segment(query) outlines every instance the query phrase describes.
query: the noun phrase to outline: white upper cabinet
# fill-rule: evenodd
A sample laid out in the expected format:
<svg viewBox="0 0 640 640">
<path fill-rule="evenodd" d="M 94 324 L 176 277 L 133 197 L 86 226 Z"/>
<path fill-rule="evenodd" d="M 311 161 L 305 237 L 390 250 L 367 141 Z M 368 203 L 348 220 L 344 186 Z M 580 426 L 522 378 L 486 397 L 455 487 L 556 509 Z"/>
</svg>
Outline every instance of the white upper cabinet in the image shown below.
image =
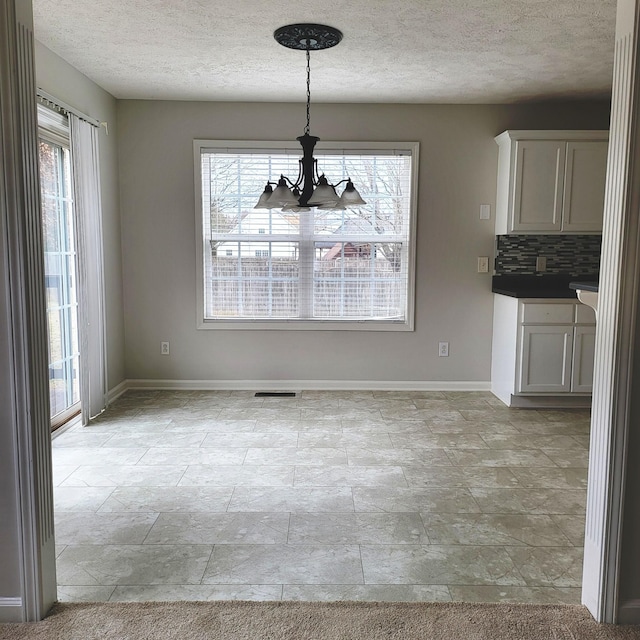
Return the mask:
<svg viewBox="0 0 640 640">
<path fill-rule="evenodd" d="M 563 219 L 562 230 L 571 233 L 596 232 L 602 233 L 605 189 L 608 141 L 577 141 L 567 143 L 566 150 L 566 163 L 563 196 Z"/>
<path fill-rule="evenodd" d="M 495 138 L 499 148 L 498 182 L 496 206 L 496 234 L 525 233 L 601 233 L 603 213 L 608 141 L 608 131 L 507 131 Z"/>
<path fill-rule="evenodd" d="M 516 157 L 514 167 L 514 181 L 513 230 L 525 232 L 560 231 L 562 224 L 563 176 L 566 152 L 565 143 L 560 141 L 524 141 L 515 142 Z"/>
</svg>

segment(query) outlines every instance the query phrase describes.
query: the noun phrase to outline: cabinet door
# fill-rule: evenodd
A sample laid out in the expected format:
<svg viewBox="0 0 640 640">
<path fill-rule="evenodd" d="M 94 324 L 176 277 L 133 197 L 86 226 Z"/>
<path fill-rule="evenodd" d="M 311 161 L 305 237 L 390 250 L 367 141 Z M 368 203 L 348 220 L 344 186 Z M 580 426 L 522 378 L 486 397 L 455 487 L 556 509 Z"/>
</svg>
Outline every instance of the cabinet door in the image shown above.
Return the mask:
<svg viewBox="0 0 640 640">
<path fill-rule="evenodd" d="M 571 389 L 574 392 L 592 392 L 595 348 L 595 326 L 577 326 L 574 330 L 574 338 Z"/>
<path fill-rule="evenodd" d="M 565 393 L 571 391 L 571 376 L 573 336 L 573 325 L 524 325 L 521 329 L 520 369 L 518 379 L 518 391 L 522 393 L 532 392 Z"/>
<path fill-rule="evenodd" d="M 608 141 L 580 141 L 567 143 L 566 167 L 564 184 L 563 217 L 562 231 L 577 233 L 582 232 L 602 232 L 608 145 Z"/>
<path fill-rule="evenodd" d="M 531 140 L 516 142 L 512 220 L 512 231 L 533 232 L 560 231 L 562 223 L 562 203 L 564 180 L 566 145 L 565 141 Z"/>
</svg>

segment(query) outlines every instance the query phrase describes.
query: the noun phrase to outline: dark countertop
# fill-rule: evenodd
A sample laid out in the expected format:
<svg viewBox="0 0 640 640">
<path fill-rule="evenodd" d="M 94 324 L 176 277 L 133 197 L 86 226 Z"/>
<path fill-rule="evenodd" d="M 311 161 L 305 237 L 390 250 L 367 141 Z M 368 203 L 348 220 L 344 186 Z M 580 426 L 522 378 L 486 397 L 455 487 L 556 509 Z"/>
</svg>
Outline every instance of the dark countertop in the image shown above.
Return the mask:
<svg viewBox="0 0 640 640">
<path fill-rule="evenodd" d="M 584 280 L 574 281 L 570 282 L 569 287 L 574 290 L 578 290 L 578 289 L 597 293 L 599 290 L 599 282 L 596 278 L 596 280 Z"/>
<path fill-rule="evenodd" d="M 492 292 L 516 298 L 559 298 L 576 299 L 575 289 L 570 287 L 570 283 L 584 283 L 588 282 L 597 286 L 598 274 L 586 274 L 582 276 L 552 275 L 508 275 L 492 276 Z"/>
</svg>

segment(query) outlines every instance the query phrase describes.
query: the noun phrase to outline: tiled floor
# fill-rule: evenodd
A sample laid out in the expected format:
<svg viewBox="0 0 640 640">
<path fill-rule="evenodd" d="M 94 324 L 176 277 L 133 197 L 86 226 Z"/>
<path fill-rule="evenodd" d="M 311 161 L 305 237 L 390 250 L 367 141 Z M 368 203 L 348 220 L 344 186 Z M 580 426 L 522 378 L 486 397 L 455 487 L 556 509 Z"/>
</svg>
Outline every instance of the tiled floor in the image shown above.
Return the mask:
<svg viewBox="0 0 640 640">
<path fill-rule="evenodd" d="M 129 392 L 88 428 L 74 426 L 53 439 L 59 598 L 63 600 L 96 600 L 247 599 L 580 602 L 589 418 L 587 411 L 540 411 L 507 409 L 489 393 L 391 392 L 304 392 L 293 398 L 257 398 L 250 392 L 147 392 Z"/>
</svg>

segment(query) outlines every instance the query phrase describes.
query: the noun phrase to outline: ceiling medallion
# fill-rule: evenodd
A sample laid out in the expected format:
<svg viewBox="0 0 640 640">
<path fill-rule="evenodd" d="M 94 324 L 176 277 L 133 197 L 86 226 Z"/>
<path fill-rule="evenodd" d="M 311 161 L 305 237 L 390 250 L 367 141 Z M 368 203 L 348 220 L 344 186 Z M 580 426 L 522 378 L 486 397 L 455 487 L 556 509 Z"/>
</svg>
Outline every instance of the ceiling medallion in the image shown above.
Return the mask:
<svg viewBox="0 0 640 640">
<path fill-rule="evenodd" d="M 281 45 L 291 49 L 302 50 L 322 50 L 336 46 L 342 39 L 343 35 L 339 30 L 329 26 L 317 24 L 308 24 L 300 23 L 288 25 L 281 27 L 274 32 L 274 38 Z"/>
</svg>

